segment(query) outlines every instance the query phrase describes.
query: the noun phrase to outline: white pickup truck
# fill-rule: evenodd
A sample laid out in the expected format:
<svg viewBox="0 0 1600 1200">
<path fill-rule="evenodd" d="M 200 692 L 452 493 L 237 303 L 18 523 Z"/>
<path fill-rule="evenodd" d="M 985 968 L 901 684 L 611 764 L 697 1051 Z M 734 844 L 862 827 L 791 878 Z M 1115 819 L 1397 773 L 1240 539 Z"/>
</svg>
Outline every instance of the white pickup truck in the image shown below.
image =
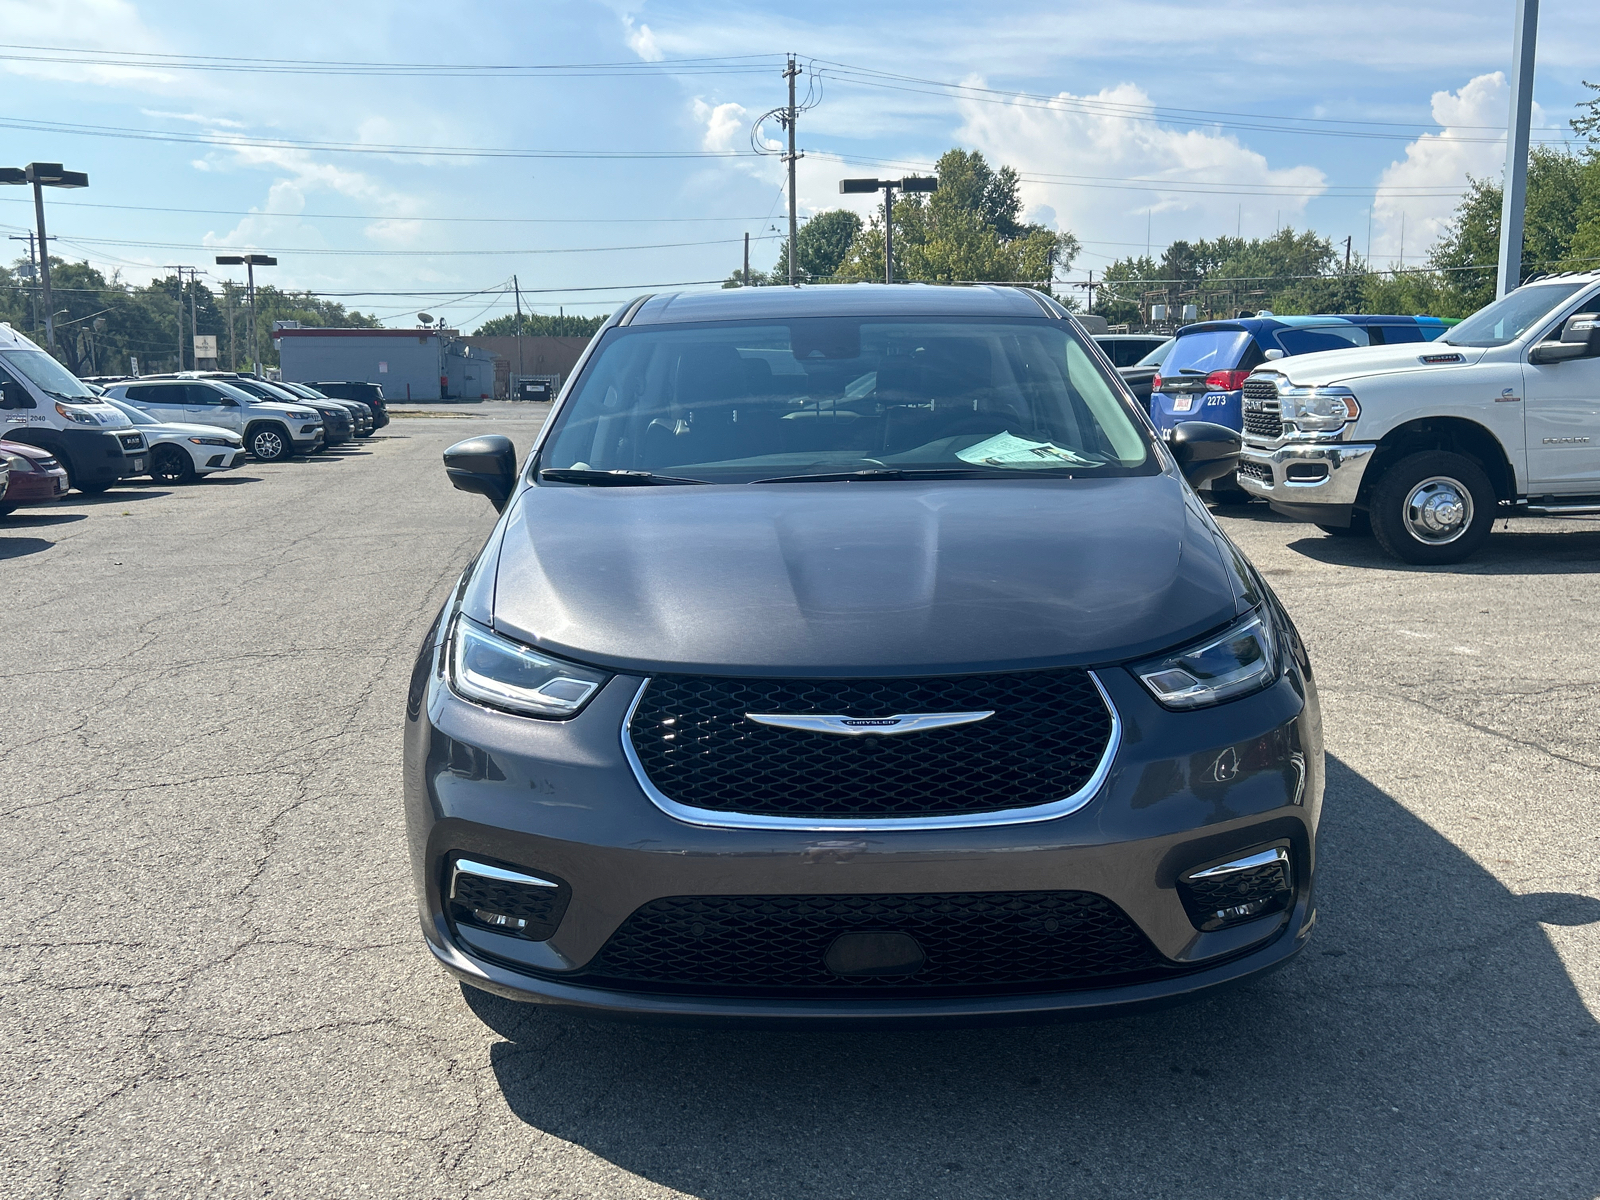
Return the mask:
<svg viewBox="0 0 1600 1200">
<path fill-rule="evenodd" d="M 1257 368 L 1243 384 L 1244 443 L 1238 470 L 1239 485 L 1283 515 L 1312 522 L 1334 535 L 1373 535 L 1388 553 L 1409 563 L 1438 564 L 1460 561 L 1483 546 L 1497 517 L 1600 513 L 1600 271 L 1549 277 L 1526 284 L 1471 316 L 1435 342 L 1334 351 L 1271 361 Z"/>
</svg>

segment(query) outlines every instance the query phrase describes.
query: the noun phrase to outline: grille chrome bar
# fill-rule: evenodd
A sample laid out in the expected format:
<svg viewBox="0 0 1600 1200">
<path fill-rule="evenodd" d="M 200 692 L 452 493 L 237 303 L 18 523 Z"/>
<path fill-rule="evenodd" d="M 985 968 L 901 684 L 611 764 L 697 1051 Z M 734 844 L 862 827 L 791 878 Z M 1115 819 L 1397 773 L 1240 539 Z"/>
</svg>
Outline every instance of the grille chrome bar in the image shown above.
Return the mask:
<svg viewBox="0 0 1600 1200">
<path fill-rule="evenodd" d="M 652 681 L 644 678 L 623 719 L 621 733 L 622 750 L 638 784 L 650 800 L 665 813 L 688 824 L 707 827 L 773 830 L 852 832 L 975 828 L 1040 822 L 1069 815 L 1087 805 L 1104 784 L 1120 746 L 1122 727 L 1118 710 L 1095 671 L 1085 671 L 1103 701 L 1110 718 L 1110 730 L 1100 758 L 1088 780 L 1070 795 L 1039 805 L 995 811 L 915 817 L 889 816 L 874 818 L 770 815 L 707 809 L 679 803 L 663 793 L 648 777 L 633 742 L 630 731 L 633 719 Z"/>
</svg>

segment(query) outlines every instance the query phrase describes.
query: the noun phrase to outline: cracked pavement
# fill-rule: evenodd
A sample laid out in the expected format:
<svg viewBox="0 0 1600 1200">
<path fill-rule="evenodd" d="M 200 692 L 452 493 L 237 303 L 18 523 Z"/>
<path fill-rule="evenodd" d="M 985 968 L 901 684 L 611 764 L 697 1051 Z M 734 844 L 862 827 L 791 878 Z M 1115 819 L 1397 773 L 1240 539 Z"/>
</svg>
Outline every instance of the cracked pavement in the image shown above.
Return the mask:
<svg viewBox="0 0 1600 1200">
<path fill-rule="evenodd" d="M 1319 879 L 1320 924 L 1307 952 L 1283 971 L 1192 1005 L 1091 1024 L 903 1033 L 756 1033 L 592 1023 L 462 990 L 426 954 L 417 931 L 398 797 L 403 701 L 412 655 L 439 604 L 493 522 L 487 503 L 448 488 L 438 453 L 458 437 L 505 431 L 525 452 L 541 415 L 528 405 L 482 405 L 398 418 L 375 439 L 298 464 L 252 465 L 188 488 L 137 486 L 0 520 L 0 578 L 9 601 L 0 773 L 0 1193 L 8 1197 L 762 1198 L 1600 1196 L 1600 721 L 1600 522 L 1512 522 L 1476 561 L 1448 569 L 1400 568 L 1368 542 L 1332 538 L 1253 508 L 1221 518 L 1295 614 L 1318 668 L 1331 764 Z"/>
</svg>

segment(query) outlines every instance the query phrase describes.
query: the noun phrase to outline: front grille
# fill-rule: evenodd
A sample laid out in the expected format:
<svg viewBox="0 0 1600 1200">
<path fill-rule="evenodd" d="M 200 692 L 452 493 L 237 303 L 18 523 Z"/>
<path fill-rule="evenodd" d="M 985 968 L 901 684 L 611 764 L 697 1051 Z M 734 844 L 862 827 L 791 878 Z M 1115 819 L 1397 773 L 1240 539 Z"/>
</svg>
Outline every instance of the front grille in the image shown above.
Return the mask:
<svg viewBox="0 0 1600 1200">
<path fill-rule="evenodd" d="M 998 675 L 877 680 L 787 680 L 662 676 L 649 681 L 627 730 L 645 775 L 660 792 L 679 804 L 720 812 L 803 818 L 898 818 L 985 813 L 1040 805 L 1069 797 L 1088 783 L 1107 749 L 1112 729 L 1112 717 L 1094 682 L 1083 670 Z M 923 713 L 993 711 L 995 715 L 978 723 L 891 736 L 851 737 L 759 725 L 746 719 L 747 713 L 841 715 L 870 718 Z"/>
<path fill-rule="evenodd" d="M 118 435 L 121 444 L 125 450 L 137 451 L 145 449 L 145 445 L 142 435 L 136 432 L 135 433 L 123 434 Z"/>
<path fill-rule="evenodd" d="M 1241 461 L 1236 469 L 1238 475 L 1251 478 L 1268 487 L 1273 485 L 1273 473 L 1270 467 L 1263 464 L 1245 461 Z"/>
<path fill-rule="evenodd" d="M 1272 381 L 1247 378 L 1243 387 L 1243 426 L 1246 433 L 1269 439 L 1275 439 L 1282 436 L 1283 430 L 1280 407 L 1276 385 Z"/>
<path fill-rule="evenodd" d="M 1118 907 L 1100 895 L 1073 891 L 886 895 L 683 896 L 652 900 L 627 918 L 583 972 L 582 983 L 645 990 L 815 994 L 819 991 L 924 994 L 937 989 L 1008 992 L 1111 985 L 1171 972 L 1145 936 Z M 827 964 L 829 949 L 842 934 L 896 933 L 914 938 L 923 955 L 920 965 L 908 974 L 836 974 Z"/>
</svg>

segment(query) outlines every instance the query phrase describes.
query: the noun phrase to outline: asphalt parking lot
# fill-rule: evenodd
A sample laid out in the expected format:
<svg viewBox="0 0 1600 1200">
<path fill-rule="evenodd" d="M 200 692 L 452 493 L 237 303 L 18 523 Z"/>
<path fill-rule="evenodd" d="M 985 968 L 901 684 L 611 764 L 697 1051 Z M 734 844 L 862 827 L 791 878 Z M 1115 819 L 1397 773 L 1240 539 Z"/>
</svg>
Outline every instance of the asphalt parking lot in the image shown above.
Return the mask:
<svg viewBox="0 0 1600 1200">
<path fill-rule="evenodd" d="M 1369 542 L 1335 539 L 1253 509 L 1223 521 L 1297 617 L 1319 673 L 1330 758 L 1315 937 L 1293 965 L 1234 992 L 1157 1013 L 1079 1025 L 902 1033 L 723 1032 L 589 1023 L 462 991 L 421 946 L 398 802 L 401 718 L 410 660 L 437 607 L 493 522 L 489 504 L 448 488 L 438 453 L 461 436 L 503 431 L 525 452 L 542 416 L 533 405 L 479 405 L 432 415 L 405 410 L 375 439 L 301 463 L 252 465 L 191 487 L 135 486 L 0 520 L 0 579 L 8 609 L 0 766 L 0 1193 L 7 1197 L 698 1197 L 708 1200 L 976 1197 L 1593 1197 L 1600 1193 L 1600 721 L 1600 522 L 1512 522 L 1479 558 L 1456 568 L 1400 568 Z"/>
</svg>

